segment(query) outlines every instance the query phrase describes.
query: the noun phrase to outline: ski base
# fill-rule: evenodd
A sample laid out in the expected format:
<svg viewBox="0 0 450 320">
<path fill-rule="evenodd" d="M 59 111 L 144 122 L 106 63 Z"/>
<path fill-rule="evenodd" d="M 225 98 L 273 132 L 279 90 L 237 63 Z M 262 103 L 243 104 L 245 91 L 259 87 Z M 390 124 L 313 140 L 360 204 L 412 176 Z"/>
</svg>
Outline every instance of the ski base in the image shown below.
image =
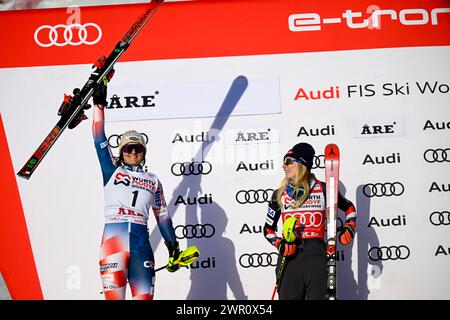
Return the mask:
<svg viewBox="0 0 450 320">
<path fill-rule="evenodd" d="M 61 127 L 57 124 L 51 131 L 26 163 L 17 174 L 18 176 L 29 180 L 32 174 L 46 154 L 51 147 L 55 142 L 62 132 Z"/>
</svg>

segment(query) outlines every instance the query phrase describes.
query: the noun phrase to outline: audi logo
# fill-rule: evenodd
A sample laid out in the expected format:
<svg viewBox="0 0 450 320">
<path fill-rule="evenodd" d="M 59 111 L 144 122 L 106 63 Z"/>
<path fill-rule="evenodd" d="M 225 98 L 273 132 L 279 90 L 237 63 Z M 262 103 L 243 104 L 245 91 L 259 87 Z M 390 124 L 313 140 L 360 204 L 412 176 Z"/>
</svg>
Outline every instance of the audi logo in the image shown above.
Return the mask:
<svg viewBox="0 0 450 320">
<path fill-rule="evenodd" d="M 436 211 L 431 213 L 429 218 L 431 223 L 432 224 L 436 226 L 443 225 L 450 225 L 450 213 L 449 211 L 445 211 L 439 212 Z"/>
<path fill-rule="evenodd" d="M 184 176 L 195 175 L 201 175 L 199 174 L 205 175 L 209 174 L 212 170 L 212 164 L 206 161 L 201 161 L 203 162 L 186 162 L 182 163 L 180 162 L 174 163 L 171 167 L 171 171 L 173 175 L 177 176 L 186 175 Z"/>
<path fill-rule="evenodd" d="M 324 221 L 324 217 L 322 213 L 320 212 L 301 212 L 293 214 L 289 213 L 288 213 L 284 215 L 284 219 L 286 219 L 292 216 L 294 216 L 298 219 L 300 224 L 305 226 L 306 227 L 320 227 Z"/>
<path fill-rule="evenodd" d="M 383 260 L 381 261 L 392 260 L 403 260 L 407 259 L 410 255 L 410 251 L 408 247 L 404 245 L 394 246 L 385 247 L 387 246 L 377 247 L 372 247 L 368 252 L 368 256 L 370 260 L 376 261 Z"/>
<path fill-rule="evenodd" d="M 184 225 L 179 225 L 174 229 L 176 237 L 179 239 L 183 239 L 184 238 L 188 239 L 197 238 L 211 238 L 215 233 L 215 227 L 211 224 L 208 223 L 203 225 L 201 224 L 190 225 L 192 224 Z"/>
<path fill-rule="evenodd" d="M 255 253 L 247 254 L 247 253 L 240 256 L 239 261 L 240 265 L 244 268 L 248 268 L 253 267 L 253 268 L 262 267 L 276 266 L 278 257 L 278 253 L 272 252 L 274 253 Z"/>
<path fill-rule="evenodd" d="M 386 183 L 380 183 L 370 184 L 372 183 L 367 184 L 363 187 L 363 191 L 364 195 L 370 198 L 370 197 L 395 196 L 399 196 L 403 194 L 405 190 L 405 189 L 402 183 L 398 182 L 394 182 L 392 183 L 388 182 Z"/>
<path fill-rule="evenodd" d="M 447 149 L 429 149 L 425 151 L 423 156 L 426 162 L 431 163 L 437 162 L 439 163 L 446 162 L 450 162 L 450 148 L 445 148 Z"/>
<path fill-rule="evenodd" d="M 108 137 L 108 143 L 111 148 L 118 148 L 120 144 L 120 136 L 122 135 L 114 134 Z M 143 135 L 146 145 L 147 144 L 149 140 L 148 136 L 144 133 L 140 133 Z"/>
<path fill-rule="evenodd" d="M 315 156 L 314 159 L 312 169 L 317 169 L 319 168 L 324 169 L 325 167 L 325 156 L 323 155 L 317 155 L 319 156 Z"/>
<path fill-rule="evenodd" d="M 240 190 L 240 191 L 236 193 L 236 201 L 241 204 L 245 204 L 264 203 L 269 201 L 274 190 L 272 189 L 258 189 L 256 190 Z"/>
<path fill-rule="evenodd" d="M 97 24 L 93 23 L 86 23 L 83 25 L 76 23 L 68 25 L 64 24 L 59 24 L 54 26 L 46 25 L 41 26 L 35 30 L 34 39 L 37 44 L 42 47 L 49 47 L 53 46 L 62 47 L 67 45 L 78 46 L 82 44 L 93 45 L 99 42 L 102 36 L 102 30 Z M 90 33 L 95 32 L 98 37 L 93 40 L 88 42 L 88 28 Z M 74 40 L 74 33 L 73 28 L 78 30 L 77 34 L 78 40 Z M 58 31 L 59 29 L 63 30 L 62 37 Z M 44 38 L 45 42 L 41 42 Z"/>
</svg>

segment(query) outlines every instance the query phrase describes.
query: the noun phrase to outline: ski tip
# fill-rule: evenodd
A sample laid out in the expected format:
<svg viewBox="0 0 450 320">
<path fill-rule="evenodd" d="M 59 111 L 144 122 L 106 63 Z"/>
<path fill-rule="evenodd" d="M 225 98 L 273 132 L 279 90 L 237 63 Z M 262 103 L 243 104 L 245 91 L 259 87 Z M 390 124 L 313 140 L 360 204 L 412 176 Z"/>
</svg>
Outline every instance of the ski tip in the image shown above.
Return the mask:
<svg viewBox="0 0 450 320">
<path fill-rule="evenodd" d="M 325 155 L 331 156 L 335 156 L 338 157 L 340 153 L 339 151 L 339 147 L 335 144 L 331 143 L 332 144 L 328 144 L 325 148 Z"/>
</svg>

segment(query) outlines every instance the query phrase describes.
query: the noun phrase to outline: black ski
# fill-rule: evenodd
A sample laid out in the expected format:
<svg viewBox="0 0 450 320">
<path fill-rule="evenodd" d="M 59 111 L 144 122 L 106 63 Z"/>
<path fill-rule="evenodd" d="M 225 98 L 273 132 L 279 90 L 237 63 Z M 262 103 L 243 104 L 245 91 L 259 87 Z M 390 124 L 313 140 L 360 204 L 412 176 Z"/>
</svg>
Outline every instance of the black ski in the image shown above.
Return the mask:
<svg viewBox="0 0 450 320">
<path fill-rule="evenodd" d="M 134 23 L 126 34 L 117 44 L 109 56 L 100 58 L 94 65 L 95 71 L 91 73 L 90 77 L 81 90 L 77 88 L 73 90 L 73 96 L 66 95 L 58 113 L 62 117 L 41 144 L 22 168 L 17 174 L 18 176 L 29 179 L 40 163 L 62 133 L 68 127 L 73 128 L 84 114 L 84 109 L 91 108 L 87 103 L 93 94 L 96 87 L 104 77 L 112 74 L 114 65 L 129 46 L 134 39 L 160 7 L 164 0 L 152 0 L 143 15 Z"/>
</svg>

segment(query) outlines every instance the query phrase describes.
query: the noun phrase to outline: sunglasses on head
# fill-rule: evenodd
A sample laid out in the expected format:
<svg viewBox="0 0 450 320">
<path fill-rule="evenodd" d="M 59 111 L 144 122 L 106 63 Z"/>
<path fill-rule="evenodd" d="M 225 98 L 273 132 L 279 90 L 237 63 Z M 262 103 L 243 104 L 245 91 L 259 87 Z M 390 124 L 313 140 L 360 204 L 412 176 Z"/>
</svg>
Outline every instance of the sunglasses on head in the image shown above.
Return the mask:
<svg viewBox="0 0 450 320">
<path fill-rule="evenodd" d="M 136 153 L 141 153 L 145 151 L 145 149 L 143 145 L 139 144 L 126 144 L 122 149 L 123 152 L 128 153 L 132 153 L 132 152 L 134 149 Z"/>
<path fill-rule="evenodd" d="M 300 162 L 292 158 L 284 158 L 283 163 L 285 165 L 289 165 L 294 163 L 298 163 Z"/>
</svg>

